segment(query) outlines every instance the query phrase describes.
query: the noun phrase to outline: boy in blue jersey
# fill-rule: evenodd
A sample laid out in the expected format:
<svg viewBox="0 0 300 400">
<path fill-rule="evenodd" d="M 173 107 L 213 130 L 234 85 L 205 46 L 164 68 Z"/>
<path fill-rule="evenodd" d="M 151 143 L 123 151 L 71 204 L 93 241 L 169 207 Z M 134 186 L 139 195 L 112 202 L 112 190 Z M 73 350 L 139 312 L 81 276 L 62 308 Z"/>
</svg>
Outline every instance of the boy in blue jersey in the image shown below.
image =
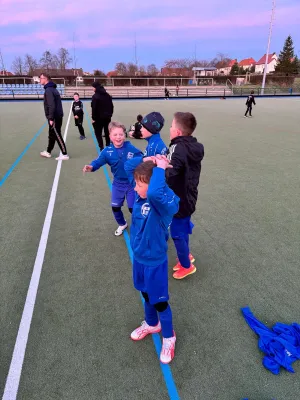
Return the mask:
<svg viewBox="0 0 300 400">
<path fill-rule="evenodd" d="M 114 178 L 112 186 L 112 198 L 111 205 L 114 216 L 119 226 L 115 232 L 115 236 L 121 236 L 127 227 L 127 223 L 121 210 L 126 196 L 129 212 L 130 210 L 131 214 L 135 198 L 135 194 L 133 186 L 128 179 L 127 173 L 125 172 L 124 165 L 126 161 L 138 156 L 143 155 L 141 151 L 133 146 L 129 141 L 125 141 L 126 127 L 118 122 L 111 122 L 109 125 L 110 140 L 111 144 L 104 149 L 96 160 L 92 161 L 90 165 L 85 165 L 82 172 L 94 172 L 107 163 L 111 168 Z"/>
<path fill-rule="evenodd" d="M 143 156 L 137 157 L 133 160 L 131 160 L 130 164 L 129 169 L 133 169 L 138 166 L 142 162 L 151 160 L 151 157 L 158 155 L 166 155 L 168 151 L 167 147 L 161 138 L 160 133 L 164 125 L 164 119 L 160 113 L 156 112 L 152 112 L 144 117 L 141 122 L 142 127 L 141 130 L 141 137 L 147 141 L 148 143 Z"/>
<path fill-rule="evenodd" d="M 160 361 L 167 365 L 174 357 L 176 337 L 173 330 L 171 309 L 168 303 L 169 298 L 168 289 L 168 265 L 167 250 L 168 230 L 174 214 L 178 211 L 179 199 L 167 185 L 165 177 L 165 169 L 169 167 L 169 162 L 166 157 L 159 155 L 154 160 L 141 163 L 133 170 L 127 169 L 131 182 L 135 181 L 135 190 L 137 194 L 133 209 L 130 239 L 134 258 L 133 263 L 133 277 L 134 287 L 140 291 L 145 300 L 144 305 L 145 319 L 140 326 L 131 333 L 131 339 L 136 341 L 141 340 L 148 335 L 162 331 L 163 340 Z"/>
</svg>

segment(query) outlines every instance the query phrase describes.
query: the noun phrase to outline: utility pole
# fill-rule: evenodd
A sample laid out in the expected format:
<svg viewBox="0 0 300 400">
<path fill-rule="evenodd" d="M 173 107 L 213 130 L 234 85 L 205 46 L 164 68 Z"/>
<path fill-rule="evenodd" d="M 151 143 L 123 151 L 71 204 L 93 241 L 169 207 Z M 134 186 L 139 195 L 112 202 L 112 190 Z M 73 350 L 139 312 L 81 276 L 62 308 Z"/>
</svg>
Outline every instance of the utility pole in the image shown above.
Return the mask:
<svg viewBox="0 0 300 400">
<path fill-rule="evenodd" d="M 2 53 L 0 48 L 0 57 L 1 67 L 3 71 L 3 75 L 6 76 L 6 72 L 3 58 Z"/>
<path fill-rule="evenodd" d="M 264 91 L 265 87 L 266 79 L 268 64 L 268 60 L 269 56 L 271 39 L 272 35 L 273 24 L 275 15 L 276 1 L 277 0 L 272 0 L 272 8 L 271 19 L 270 24 L 268 41 L 266 57 L 264 71 L 262 85 L 261 95 L 264 95 Z"/>
<path fill-rule="evenodd" d="M 137 47 L 136 36 L 136 32 L 134 35 L 134 54 L 136 67 L 138 65 L 137 52 Z"/>
<path fill-rule="evenodd" d="M 78 74 L 76 72 L 76 65 L 77 61 L 76 56 L 75 39 L 75 31 L 73 34 L 73 63 L 74 71 L 74 75 L 76 75 L 75 81 L 76 87 L 77 89 L 77 76 Z"/>
</svg>

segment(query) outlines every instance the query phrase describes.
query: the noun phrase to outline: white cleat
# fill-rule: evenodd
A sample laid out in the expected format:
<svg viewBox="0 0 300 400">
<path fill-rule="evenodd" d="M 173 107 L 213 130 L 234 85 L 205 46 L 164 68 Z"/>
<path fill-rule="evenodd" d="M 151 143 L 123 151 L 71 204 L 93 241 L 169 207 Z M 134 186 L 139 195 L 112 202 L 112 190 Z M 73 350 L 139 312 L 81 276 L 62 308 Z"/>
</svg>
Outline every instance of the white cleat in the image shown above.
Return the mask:
<svg viewBox="0 0 300 400">
<path fill-rule="evenodd" d="M 121 236 L 126 228 L 128 227 L 127 222 L 125 225 L 121 226 L 118 227 L 114 234 L 116 235 L 114 236 Z"/>
<path fill-rule="evenodd" d="M 56 158 L 56 161 L 63 160 L 61 161 L 68 160 L 69 160 L 69 156 L 67 155 L 60 155 L 60 156 Z"/>
<path fill-rule="evenodd" d="M 170 338 L 163 338 L 162 349 L 160 355 L 160 359 L 161 363 L 165 364 L 169 364 L 171 362 L 175 355 L 175 348 L 176 336 L 174 332 L 174 336 Z"/>
<path fill-rule="evenodd" d="M 135 341 L 138 341 L 144 339 L 147 335 L 151 334 L 158 333 L 161 331 L 161 326 L 160 322 L 155 326 L 154 327 L 147 324 L 146 321 L 143 321 L 140 327 L 136 328 L 131 334 L 131 339 Z"/>
<path fill-rule="evenodd" d="M 46 151 L 42 151 L 44 152 L 40 152 L 40 156 L 46 158 L 51 158 L 51 154 Z"/>
</svg>

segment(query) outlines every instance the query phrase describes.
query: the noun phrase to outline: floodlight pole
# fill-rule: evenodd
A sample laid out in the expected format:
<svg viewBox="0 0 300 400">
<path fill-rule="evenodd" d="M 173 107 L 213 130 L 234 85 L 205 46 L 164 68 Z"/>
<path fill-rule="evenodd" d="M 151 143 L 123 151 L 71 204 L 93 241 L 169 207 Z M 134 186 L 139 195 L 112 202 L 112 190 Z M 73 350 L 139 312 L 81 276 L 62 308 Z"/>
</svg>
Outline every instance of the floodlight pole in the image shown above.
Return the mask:
<svg viewBox="0 0 300 400">
<path fill-rule="evenodd" d="M 266 79 L 268 65 L 268 61 L 270 49 L 270 45 L 271 41 L 272 33 L 274 18 L 275 14 L 276 0 L 272 0 L 272 9 L 270 25 L 268 41 L 266 57 L 264 71 L 262 85 L 261 91 L 261 95 L 264 95 L 264 91 L 265 87 Z"/>
</svg>

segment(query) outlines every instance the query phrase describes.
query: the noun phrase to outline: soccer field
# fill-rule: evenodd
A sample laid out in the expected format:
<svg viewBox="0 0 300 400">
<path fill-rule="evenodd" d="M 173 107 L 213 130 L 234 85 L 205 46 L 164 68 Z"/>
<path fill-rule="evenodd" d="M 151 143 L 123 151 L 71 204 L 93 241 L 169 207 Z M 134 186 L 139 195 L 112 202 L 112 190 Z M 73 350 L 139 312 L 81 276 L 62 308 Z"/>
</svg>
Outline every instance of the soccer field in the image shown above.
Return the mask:
<svg viewBox="0 0 300 400">
<path fill-rule="evenodd" d="M 0 396 L 10 400 L 18 390 L 18 400 L 162 400 L 167 399 L 196 400 L 298 400 L 300 391 L 300 360 L 294 364 L 295 375 L 282 370 L 279 376 L 274 376 L 262 366 L 262 353 L 258 350 L 257 339 L 244 320 L 240 308 L 248 304 L 256 316 L 270 327 L 277 321 L 285 323 L 300 322 L 300 269 L 299 162 L 300 158 L 299 99 L 258 99 L 251 118 L 244 119 L 245 99 L 116 101 L 114 117 L 128 127 L 135 122 L 136 115 L 159 110 L 166 120 L 161 136 L 169 145 L 169 129 L 174 111 L 189 111 L 194 113 L 198 121 L 196 136 L 205 146 L 197 209 L 193 217 L 195 226 L 191 240 L 191 250 L 196 259 L 197 273 L 181 281 L 172 279 L 172 268 L 176 261 L 174 246 L 169 240 L 170 298 L 177 338 L 175 358 L 169 366 L 160 365 L 158 356 L 160 341 L 158 334 L 139 342 L 131 342 L 130 333 L 143 319 L 143 307 L 139 293 L 134 290 L 131 275 L 131 253 L 128 236 L 114 237 L 116 226 L 110 208 L 110 188 L 111 174 L 105 169 L 83 176 L 82 167 L 98 156 L 89 118 L 91 102 L 85 102 L 85 128 L 87 140 L 81 142 L 72 115 L 68 124 L 71 102 L 63 102 L 65 115 L 63 127 L 70 161 L 56 163 L 55 159 L 42 159 L 38 153 L 46 148 L 47 134 L 42 102 L 0 102 L 0 290 L 1 296 L 0 319 Z M 133 145 L 145 149 L 145 141 L 132 139 Z M 57 144 L 52 155 L 58 155 Z"/>
</svg>

